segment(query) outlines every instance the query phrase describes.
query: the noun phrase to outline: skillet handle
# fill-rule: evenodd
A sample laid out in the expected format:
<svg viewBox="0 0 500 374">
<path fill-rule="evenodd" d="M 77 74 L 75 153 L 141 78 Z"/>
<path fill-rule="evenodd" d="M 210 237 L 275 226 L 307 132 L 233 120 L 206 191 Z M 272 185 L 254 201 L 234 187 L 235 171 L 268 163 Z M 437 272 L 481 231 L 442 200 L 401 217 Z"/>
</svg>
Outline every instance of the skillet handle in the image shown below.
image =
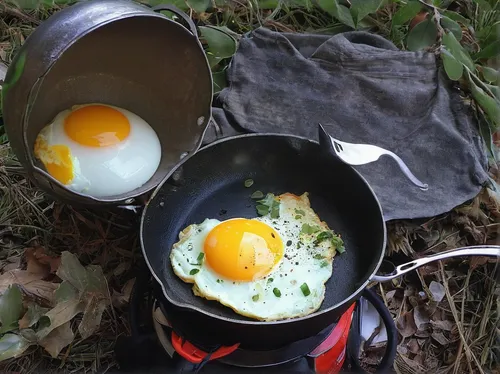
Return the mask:
<svg viewBox="0 0 500 374">
<path fill-rule="evenodd" d="M 190 17 L 187 14 L 176 7 L 172 5 L 168 4 L 161 4 L 151 8 L 153 11 L 158 12 L 165 11 L 169 11 L 173 13 L 177 16 L 181 18 L 187 23 L 189 27 L 189 31 L 195 36 L 197 37 L 198 35 L 196 27 L 194 23 Z"/>
<path fill-rule="evenodd" d="M 487 256 L 500 257 L 500 246 L 496 245 L 479 245 L 477 246 L 462 247 L 433 255 L 417 259 L 401 265 L 397 266 L 393 273 L 386 275 L 373 275 L 370 281 L 381 282 L 389 281 L 416 269 L 429 263 L 443 259 L 464 256 Z"/>
</svg>

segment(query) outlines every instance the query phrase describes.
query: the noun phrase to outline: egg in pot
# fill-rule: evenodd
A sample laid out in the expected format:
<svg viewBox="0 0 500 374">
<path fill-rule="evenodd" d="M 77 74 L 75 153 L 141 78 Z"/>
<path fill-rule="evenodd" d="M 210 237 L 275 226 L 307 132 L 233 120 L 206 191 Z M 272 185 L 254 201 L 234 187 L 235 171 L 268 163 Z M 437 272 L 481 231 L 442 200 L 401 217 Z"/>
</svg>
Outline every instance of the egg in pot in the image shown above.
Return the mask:
<svg viewBox="0 0 500 374">
<path fill-rule="evenodd" d="M 174 244 L 170 256 L 171 264 L 176 275 L 186 282 L 193 283 L 193 291 L 197 296 L 216 301 L 233 309 L 236 313 L 259 320 L 268 321 L 305 316 L 319 309 L 324 298 L 326 281 L 331 277 L 333 258 L 337 251 L 343 251 L 343 241 L 329 229 L 326 223 L 321 221 L 310 205 L 307 192 L 301 196 L 286 194 L 275 196 L 269 193 L 266 199 L 272 208 L 263 216 L 250 219 L 238 218 L 227 220 L 222 222 L 216 219 L 206 219 L 203 223 L 190 225 L 180 233 L 178 242 Z"/>
<path fill-rule="evenodd" d="M 161 159 L 161 147 L 157 134 L 145 120 L 130 111 L 113 106 L 101 104 L 87 104 L 72 107 L 57 114 L 53 121 L 42 129 L 35 140 L 34 153 L 36 158 L 41 161 L 48 173 L 70 190 L 99 198 L 127 193 L 145 184 L 155 174 Z"/>
</svg>

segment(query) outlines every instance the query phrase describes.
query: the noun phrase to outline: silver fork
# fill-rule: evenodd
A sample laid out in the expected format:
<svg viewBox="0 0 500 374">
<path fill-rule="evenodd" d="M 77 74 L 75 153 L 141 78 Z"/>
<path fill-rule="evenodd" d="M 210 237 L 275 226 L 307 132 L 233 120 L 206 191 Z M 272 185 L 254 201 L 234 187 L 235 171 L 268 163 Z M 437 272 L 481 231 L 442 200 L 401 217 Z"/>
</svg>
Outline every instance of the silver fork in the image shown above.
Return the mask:
<svg viewBox="0 0 500 374">
<path fill-rule="evenodd" d="M 334 138 L 328 134 L 321 124 L 319 124 L 319 135 L 320 143 L 330 143 L 337 156 L 345 163 L 351 165 L 364 165 L 378 160 L 381 156 L 386 155 L 391 157 L 395 160 L 402 171 L 410 181 L 424 191 L 428 190 L 428 185 L 421 182 L 410 170 L 399 156 L 392 152 L 383 148 L 377 146 L 365 144 L 356 144 L 343 142 Z"/>
</svg>

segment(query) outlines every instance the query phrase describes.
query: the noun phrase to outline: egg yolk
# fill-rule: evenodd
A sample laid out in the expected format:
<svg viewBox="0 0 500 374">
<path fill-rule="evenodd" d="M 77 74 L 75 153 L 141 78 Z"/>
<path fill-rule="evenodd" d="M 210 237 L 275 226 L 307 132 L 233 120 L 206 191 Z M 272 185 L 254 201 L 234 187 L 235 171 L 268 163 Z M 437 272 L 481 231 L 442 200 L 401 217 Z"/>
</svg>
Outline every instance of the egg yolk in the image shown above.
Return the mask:
<svg viewBox="0 0 500 374">
<path fill-rule="evenodd" d="M 97 147 L 105 147 L 114 145 L 126 139 L 130 132 L 130 124 L 126 116 L 119 111 L 111 107 L 102 105 L 88 105 L 80 108 L 70 113 L 66 118 L 64 122 L 64 129 L 67 135 L 74 141 L 84 146 Z"/>
<path fill-rule="evenodd" d="M 205 260 L 212 269 L 223 277 L 236 281 L 250 281 L 264 277 L 269 274 L 275 265 L 282 259 L 284 251 L 283 243 L 278 234 L 273 228 L 262 222 L 248 219 L 233 219 L 221 223 L 212 229 L 205 239 L 204 246 Z"/>
<path fill-rule="evenodd" d="M 43 137 L 38 137 L 35 142 L 34 152 L 36 157 L 43 163 L 48 173 L 54 178 L 66 186 L 68 184 L 73 180 L 74 176 L 73 164 L 72 162 L 70 149 L 64 145 L 53 145 L 49 147 L 47 143 Z"/>
</svg>

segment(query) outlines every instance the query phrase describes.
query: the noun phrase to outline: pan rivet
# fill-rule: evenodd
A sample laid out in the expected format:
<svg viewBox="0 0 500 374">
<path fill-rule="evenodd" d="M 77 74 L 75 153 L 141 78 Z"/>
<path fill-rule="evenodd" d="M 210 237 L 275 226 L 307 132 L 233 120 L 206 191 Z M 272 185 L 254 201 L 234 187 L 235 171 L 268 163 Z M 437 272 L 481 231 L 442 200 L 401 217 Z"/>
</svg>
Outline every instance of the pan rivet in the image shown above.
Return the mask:
<svg viewBox="0 0 500 374">
<path fill-rule="evenodd" d="M 202 116 L 198 118 L 197 121 L 198 126 L 202 126 L 203 125 L 205 121 L 205 117 L 203 116 Z"/>
<path fill-rule="evenodd" d="M 126 205 L 127 204 L 130 204 L 135 200 L 132 198 L 125 200 Z"/>
</svg>

